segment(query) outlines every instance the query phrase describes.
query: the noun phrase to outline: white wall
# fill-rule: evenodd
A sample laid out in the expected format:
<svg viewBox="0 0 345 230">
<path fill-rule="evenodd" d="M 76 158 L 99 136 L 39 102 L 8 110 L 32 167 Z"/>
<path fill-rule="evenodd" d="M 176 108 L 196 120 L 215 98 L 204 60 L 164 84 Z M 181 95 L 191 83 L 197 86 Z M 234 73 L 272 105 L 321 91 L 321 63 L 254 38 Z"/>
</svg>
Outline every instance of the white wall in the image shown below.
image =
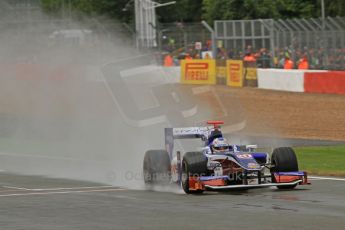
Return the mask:
<svg viewBox="0 0 345 230">
<path fill-rule="evenodd" d="M 258 88 L 267 89 L 296 92 L 304 92 L 304 71 L 298 70 L 273 69 L 259 69 L 257 70 L 258 76 Z"/>
</svg>

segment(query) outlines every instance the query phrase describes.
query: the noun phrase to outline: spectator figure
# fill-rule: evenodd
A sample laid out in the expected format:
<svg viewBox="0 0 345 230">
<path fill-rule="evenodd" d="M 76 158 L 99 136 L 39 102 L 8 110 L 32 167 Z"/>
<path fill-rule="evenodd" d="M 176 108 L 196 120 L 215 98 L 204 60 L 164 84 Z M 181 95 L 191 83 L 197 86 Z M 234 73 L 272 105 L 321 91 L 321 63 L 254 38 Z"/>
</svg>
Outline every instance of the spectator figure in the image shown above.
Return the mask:
<svg viewBox="0 0 345 230">
<path fill-rule="evenodd" d="M 266 49 L 267 48 L 262 48 L 260 51 L 259 56 L 257 60 L 257 67 L 260 68 L 270 68 L 271 66 L 271 58 Z"/>
<path fill-rule="evenodd" d="M 205 59 L 211 59 L 211 55 L 210 57 L 209 53 L 206 52 L 204 58 Z"/>
<path fill-rule="evenodd" d="M 245 57 L 244 56 L 243 61 L 248 62 L 255 62 L 256 61 L 255 57 L 249 52 L 246 52 Z"/>
<path fill-rule="evenodd" d="M 283 52 L 280 52 L 279 55 L 278 59 L 278 63 L 277 68 L 284 68 L 285 58 L 285 56 Z"/>
<path fill-rule="evenodd" d="M 309 65 L 307 55 L 303 55 L 303 56 L 299 61 L 298 65 L 298 69 L 304 70 L 309 69 Z"/>
<path fill-rule="evenodd" d="M 323 48 L 319 48 L 319 49 L 317 54 L 318 64 L 320 68 L 321 69 L 325 69 L 325 67 L 327 64 L 326 58 L 324 53 L 324 49 Z"/>
<path fill-rule="evenodd" d="M 310 48 L 308 52 L 309 54 L 308 60 L 309 62 L 309 69 L 318 69 L 319 67 L 319 59 L 318 61 L 317 54 L 316 56 L 313 48 L 311 48 L 311 50 Z"/>
<path fill-rule="evenodd" d="M 210 39 L 206 41 L 206 44 L 207 50 L 211 50 L 212 48 L 212 39 L 211 41 Z"/>
<path fill-rule="evenodd" d="M 281 52 L 279 48 L 277 47 L 275 48 L 274 49 L 273 64 L 273 68 L 279 68 L 279 64 L 281 57 L 280 59 L 281 53 Z"/>
<path fill-rule="evenodd" d="M 247 53 L 252 53 L 253 51 L 252 46 L 251 45 L 247 45 L 247 47 L 245 51 Z"/>
<path fill-rule="evenodd" d="M 234 51 L 231 49 L 230 49 L 227 54 L 229 60 L 230 59 L 234 59 Z"/>
<path fill-rule="evenodd" d="M 175 39 L 173 38 L 169 38 L 168 43 L 168 47 L 169 45 L 170 50 L 174 50 L 175 48 Z"/>
<path fill-rule="evenodd" d="M 180 61 L 178 57 L 174 56 L 173 59 L 173 63 L 175 66 L 179 66 L 180 65 Z"/>
<path fill-rule="evenodd" d="M 193 59 L 188 52 L 187 54 L 186 52 L 185 60 L 192 60 Z"/>
<path fill-rule="evenodd" d="M 285 56 L 284 69 L 292 69 L 294 68 L 294 64 L 292 60 L 291 60 L 289 55 L 287 55 Z"/>
<path fill-rule="evenodd" d="M 216 58 L 218 59 L 225 60 L 226 58 L 226 54 L 224 50 L 225 49 L 219 48 L 217 48 L 216 53 L 217 51 Z"/>
<path fill-rule="evenodd" d="M 164 66 L 166 67 L 170 67 L 174 65 L 174 62 L 172 56 L 169 54 L 167 54 L 164 59 Z"/>
</svg>

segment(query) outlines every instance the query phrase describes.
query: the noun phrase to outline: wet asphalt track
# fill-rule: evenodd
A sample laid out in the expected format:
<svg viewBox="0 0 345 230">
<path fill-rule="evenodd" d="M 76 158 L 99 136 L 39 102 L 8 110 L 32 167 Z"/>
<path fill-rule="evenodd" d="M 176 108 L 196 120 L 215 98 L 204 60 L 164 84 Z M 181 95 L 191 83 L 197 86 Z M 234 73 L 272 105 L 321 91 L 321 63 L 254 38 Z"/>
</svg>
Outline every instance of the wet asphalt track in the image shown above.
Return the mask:
<svg viewBox="0 0 345 230">
<path fill-rule="evenodd" d="M 92 183 L 58 179 L 51 179 L 29 176 L 22 176 L 0 173 L 0 217 L 1 229 L 11 230 L 16 229 L 36 230 L 79 229 L 91 230 L 100 229 L 240 229 L 344 229 L 345 221 L 345 180 L 312 180 L 312 185 L 289 191 L 281 191 L 271 188 L 252 190 L 245 192 L 237 192 L 217 193 L 209 192 L 202 195 L 186 195 L 176 189 L 171 188 L 176 192 L 136 191 Z"/>
</svg>

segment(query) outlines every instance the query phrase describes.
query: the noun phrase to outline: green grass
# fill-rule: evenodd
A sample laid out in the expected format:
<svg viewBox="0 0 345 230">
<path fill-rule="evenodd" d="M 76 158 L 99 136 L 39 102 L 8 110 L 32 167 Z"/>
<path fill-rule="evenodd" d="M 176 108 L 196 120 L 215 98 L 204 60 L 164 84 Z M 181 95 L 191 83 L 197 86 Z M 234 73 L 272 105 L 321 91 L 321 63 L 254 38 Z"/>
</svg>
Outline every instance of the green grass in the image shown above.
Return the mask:
<svg viewBox="0 0 345 230">
<path fill-rule="evenodd" d="M 345 176 L 345 144 L 340 146 L 336 146 L 304 147 L 295 147 L 294 149 L 297 155 L 299 163 L 299 169 L 305 171 L 306 171 L 310 174 L 316 175 L 341 176 Z"/>
</svg>

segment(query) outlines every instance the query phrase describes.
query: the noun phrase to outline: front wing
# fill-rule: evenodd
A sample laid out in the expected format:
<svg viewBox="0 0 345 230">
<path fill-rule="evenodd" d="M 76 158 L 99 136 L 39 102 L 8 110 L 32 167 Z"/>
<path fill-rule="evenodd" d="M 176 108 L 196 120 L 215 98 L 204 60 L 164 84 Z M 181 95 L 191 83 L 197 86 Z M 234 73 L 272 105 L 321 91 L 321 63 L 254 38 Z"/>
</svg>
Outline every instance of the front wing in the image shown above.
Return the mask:
<svg viewBox="0 0 345 230">
<path fill-rule="evenodd" d="M 193 191 L 200 190 L 227 190 L 246 189 L 261 188 L 275 186 L 285 186 L 304 185 L 309 184 L 306 172 L 278 172 L 268 176 L 273 178 L 274 182 L 269 183 L 258 180 L 253 183 L 241 184 L 231 185 L 227 185 L 227 181 L 230 179 L 229 176 L 218 176 L 196 177 L 189 177 L 189 189 Z"/>
</svg>

